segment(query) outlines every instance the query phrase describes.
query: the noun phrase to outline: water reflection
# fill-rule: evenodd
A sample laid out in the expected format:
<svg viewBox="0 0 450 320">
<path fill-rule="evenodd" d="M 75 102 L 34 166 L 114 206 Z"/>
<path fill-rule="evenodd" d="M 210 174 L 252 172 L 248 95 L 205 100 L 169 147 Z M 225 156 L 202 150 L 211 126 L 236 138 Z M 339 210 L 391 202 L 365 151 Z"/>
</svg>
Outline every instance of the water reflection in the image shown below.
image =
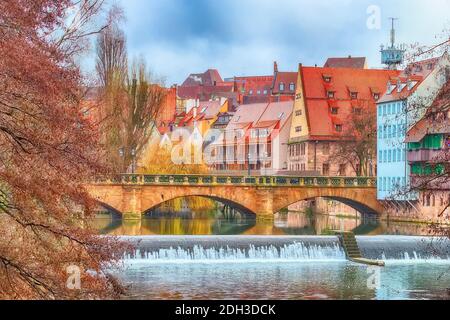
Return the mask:
<svg viewBox="0 0 450 320">
<path fill-rule="evenodd" d="M 372 220 L 362 220 L 357 217 L 346 217 L 314 214 L 296 213 L 277 214 L 274 221 L 264 221 L 256 220 L 254 216 L 250 216 L 234 212 L 225 213 L 220 209 L 204 211 L 184 211 L 179 213 L 159 211 L 145 216 L 139 221 L 130 221 L 122 220 L 116 216 L 105 214 L 98 215 L 92 225 L 103 234 L 120 235 L 241 235 L 325 235 L 330 234 L 332 230 L 351 231 L 359 235 L 429 235 L 429 226 L 422 224 L 391 222 Z"/>
<path fill-rule="evenodd" d="M 218 267 L 213 264 L 154 264 L 150 265 L 128 263 L 126 271 L 117 275 L 130 289 L 128 299 L 264 299 L 302 299 L 306 300 L 329 299 L 375 299 L 379 300 L 402 299 L 447 299 L 446 286 L 450 279 L 447 272 L 449 265 L 409 264 L 389 265 L 381 269 L 381 281 L 379 289 L 369 289 L 367 285 L 367 267 L 343 261 L 338 263 L 268 263 L 222 264 Z"/>
</svg>

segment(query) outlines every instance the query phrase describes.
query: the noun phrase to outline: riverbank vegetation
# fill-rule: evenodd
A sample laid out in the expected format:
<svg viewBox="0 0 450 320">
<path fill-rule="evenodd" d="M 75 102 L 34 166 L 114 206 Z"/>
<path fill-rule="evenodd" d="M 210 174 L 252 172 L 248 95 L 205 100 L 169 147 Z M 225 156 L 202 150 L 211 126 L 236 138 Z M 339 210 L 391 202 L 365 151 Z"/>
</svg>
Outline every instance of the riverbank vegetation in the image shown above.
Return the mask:
<svg viewBox="0 0 450 320">
<path fill-rule="evenodd" d="M 103 163 L 104 154 L 100 145 L 96 128 L 86 116 L 83 106 L 85 81 L 76 62 L 85 51 L 91 35 L 103 32 L 115 18 L 113 10 L 106 23 L 99 24 L 104 6 L 103 0 L 78 1 L 24 0 L 22 1 L 0 1 L 0 114 L 0 299 L 89 299 L 118 297 L 123 291 L 117 281 L 108 274 L 107 268 L 116 266 L 124 248 L 113 238 L 99 238 L 93 230 L 78 227 L 73 221 L 73 212 L 80 212 L 81 219 L 88 219 L 94 215 L 95 203 L 85 190 L 84 183 L 97 175 L 107 173 L 108 167 Z"/>
</svg>

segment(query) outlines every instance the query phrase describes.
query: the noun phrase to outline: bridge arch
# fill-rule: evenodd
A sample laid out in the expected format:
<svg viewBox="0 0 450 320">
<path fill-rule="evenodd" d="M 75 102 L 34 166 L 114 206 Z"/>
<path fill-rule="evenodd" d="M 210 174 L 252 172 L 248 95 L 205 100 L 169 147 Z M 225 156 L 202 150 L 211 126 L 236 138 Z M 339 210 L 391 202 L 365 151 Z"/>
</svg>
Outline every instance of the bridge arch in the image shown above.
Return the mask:
<svg viewBox="0 0 450 320">
<path fill-rule="evenodd" d="M 145 209 L 145 206 L 144 209 L 143 213 L 149 212 L 154 210 L 165 203 L 171 201 L 178 199 L 186 198 L 199 197 L 209 199 L 223 204 L 233 208 L 244 214 L 251 215 L 257 215 L 252 211 L 248 208 L 236 202 L 224 198 L 202 194 L 192 194 L 188 195 L 178 196 L 170 199 L 166 199 L 166 200 L 158 204 L 154 205 L 150 208 Z"/>
<path fill-rule="evenodd" d="M 127 178 L 120 182 L 105 182 L 90 186 L 90 192 L 101 202 L 115 208 L 126 216 L 135 218 L 139 218 L 143 213 L 156 207 L 169 200 L 183 197 L 198 196 L 216 200 L 234 207 L 247 213 L 251 213 L 271 219 L 275 213 L 299 201 L 322 197 L 336 200 L 349 205 L 364 214 L 383 214 L 382 205 L 377 201 L 375 185 L 371 178 L 303 178 L 281 177 L 247 178 L 215 176 L 164 176 L 164 181 L 161 176 L 137 176 L 135 182 Z"/>
</svg>

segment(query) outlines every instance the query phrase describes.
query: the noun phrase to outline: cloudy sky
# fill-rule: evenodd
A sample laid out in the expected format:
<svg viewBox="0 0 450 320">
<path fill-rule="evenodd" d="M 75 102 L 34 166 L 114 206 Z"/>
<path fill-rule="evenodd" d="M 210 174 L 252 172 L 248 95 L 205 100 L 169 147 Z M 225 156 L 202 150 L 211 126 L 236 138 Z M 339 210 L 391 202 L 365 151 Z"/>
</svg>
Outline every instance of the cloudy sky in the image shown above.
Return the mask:
<svg viewBox="0 0 450 320">
<path fill-rule="evenodd" d="M 323 64 L 328 56 L 368 56 L 370 67 L 379 67 L 379 45 L 388 42 L 390 25 L 388 17 L 398 17 L 397 28 L 397 42 L 408 43 L 418 42 L 429 45 L 439 42 L 434 36 L 450 26 L 450 0 L 282 0 L 115 0 L 124 8 L 127 19 L 123 26 L 128 39 L 128 48 L 130 57 L 144 55 L 154 73 L 166 78 L 166 84 L 181 83 L 190 72 L 202 72 L 209 68 L 218 68 L 223 78 L 235 75 L 256 75 L 271 74 L 274 60 L 278 61 L 279 68 L 284 71 L 295 71 L 299 62 L 306 65 Z M 381 16 L 379 30 L 374 23 L 369 29 L 366 22 L 371 20 L 374 6 L 379 7 Z"/>
</svg>

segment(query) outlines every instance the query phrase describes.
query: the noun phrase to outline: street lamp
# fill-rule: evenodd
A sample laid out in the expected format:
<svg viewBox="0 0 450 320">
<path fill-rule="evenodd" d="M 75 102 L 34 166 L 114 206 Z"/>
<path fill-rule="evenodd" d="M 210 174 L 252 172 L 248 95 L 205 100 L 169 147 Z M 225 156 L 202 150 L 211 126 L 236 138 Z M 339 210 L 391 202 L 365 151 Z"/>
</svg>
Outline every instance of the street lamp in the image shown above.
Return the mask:
<svg viewBox="0 0 450 320">
<path fill-rule="evenodd" d="M 132 174 L 134 174 L 136 170 L 136 149 L 134 148 L 131 149 L 132 165 L 131 163 L 132 170 Z"/>
</svg>

